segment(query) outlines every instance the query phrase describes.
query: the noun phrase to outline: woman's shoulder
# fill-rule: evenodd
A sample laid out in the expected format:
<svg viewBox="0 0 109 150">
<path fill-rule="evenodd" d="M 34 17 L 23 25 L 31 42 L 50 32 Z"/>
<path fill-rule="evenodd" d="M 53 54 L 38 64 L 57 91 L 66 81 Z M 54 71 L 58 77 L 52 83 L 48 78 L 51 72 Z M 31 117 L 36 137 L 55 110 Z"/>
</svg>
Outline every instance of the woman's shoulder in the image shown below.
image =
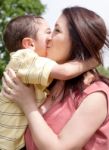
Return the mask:
<svg viewBox="0 0 109 150">
<path fill-rule="evenodd" d="M 105 83 L 102 81 L 96 81 L 94 82 L 86 88 L 85 89 L 83 92 L 84 93 L 80 96 L 79 97 L 77 100 L 77 107 L 79 107 L 79 105 L 83 102 L 85 98 L 91 94 L 98 92 L 101 92 L 106 95 L 106 99 L 108 106 L 109 109 L 109 86 Z"/>
<path fill-rule="evenodd" d="M 108 115 L 109 113 L 109 85 L 102 81 L 97 81 L 93 83 L 88 87 L 84 90 L 85 95 L 84 93 L 84 98 L 82 100 L 89 95 L 96 92 L 103 92 L 101 93 L 105 94 L 107 103 Z"/>
<path fill-rule="evenodd" d="M 84 93 L 88 94 L 99 91 L 103 92 L 107 95 L 109 96 L 109 84 L 108 86 L 105 82 L 101 81 L 96 81 L 94 82 L 84 90 Z"/>
</svg>

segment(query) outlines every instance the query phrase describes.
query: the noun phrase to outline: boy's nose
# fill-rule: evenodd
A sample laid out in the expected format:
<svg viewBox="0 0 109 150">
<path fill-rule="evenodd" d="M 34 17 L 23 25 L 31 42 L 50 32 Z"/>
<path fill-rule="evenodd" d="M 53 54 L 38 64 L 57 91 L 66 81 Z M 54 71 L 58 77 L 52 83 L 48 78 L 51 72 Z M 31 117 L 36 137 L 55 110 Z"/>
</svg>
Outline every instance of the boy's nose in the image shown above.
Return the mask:
<svg viewBox="0 0 109 150">
<path fill-rule="evenodd" d="M 52 40 L 52 35 L 51 33 L 48 37 L 48 40 Z"/>
<path fill-rule="evenodd" d="M 47 48 L 50 48 L 52 45 L 52 38 L 48 40 L 47 43 Z"/>
</svg>

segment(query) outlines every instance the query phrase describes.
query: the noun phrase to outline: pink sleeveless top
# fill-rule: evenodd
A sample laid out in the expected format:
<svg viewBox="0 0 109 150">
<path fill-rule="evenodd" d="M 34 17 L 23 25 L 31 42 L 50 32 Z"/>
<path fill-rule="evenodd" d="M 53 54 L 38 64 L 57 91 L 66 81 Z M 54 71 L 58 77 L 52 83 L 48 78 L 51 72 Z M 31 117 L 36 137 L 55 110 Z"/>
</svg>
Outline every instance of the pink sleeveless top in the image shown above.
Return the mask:
<svg viewBox="0 0 109 150">
<path fill-rule="evenodd" d="M 58 134 L 68 121 L 71 117 L 73 113 L 74 113 L 86 96 L 94 92 L 100 91 L 104 92 L 107 98 L 107 107 L 109 110 L 109 88 L 104 82 L 98 81 L 89 86 L 89 87 L 84 90 L 84 95 L 80 98 L 78 100 L 76 106 L 72 98 L 72 92 L 70 92 L 69 96 L 66 97 L 63 103 L 61 103 L 54 105 L 45 115 L 44 113 L 44 118 L 52 130 L 57 134 Z M 84 150 L 109 150 L 109 111 L 105 120 L 101 126 L 87 143 L 83 149 Z M 34 144 L 31 136 L 29 128 L 26 131 L 25 136 L 26 146 L 27 150 L 38 150 Z"/>
</svg>

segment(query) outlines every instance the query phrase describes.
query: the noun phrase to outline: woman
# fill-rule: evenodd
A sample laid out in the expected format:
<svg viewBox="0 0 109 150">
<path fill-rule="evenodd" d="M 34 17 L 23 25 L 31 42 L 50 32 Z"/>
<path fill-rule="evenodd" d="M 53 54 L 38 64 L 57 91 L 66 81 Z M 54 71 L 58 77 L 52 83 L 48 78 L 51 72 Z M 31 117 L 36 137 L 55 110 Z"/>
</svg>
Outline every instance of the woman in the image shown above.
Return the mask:
<svg viewBox="0 0 109 150">
<path fill-rule="evenodd" d="M 109 87 L 106 79 L 101 77 L 96 70 L 90 70 L 90 72 L 81 75 L 73 79 L 64 82 L 62 81 L 55 81 L 49 88 L 50 94 L 47 98 L 45 103 L 38 109 L 35 103 L 35 96 L 33 88 L 25 86 L 16 76 L 12 70 L 9 71 L 9 73 L 5 73 L 4 88 L 3 94 L 10 99 L 15 99 L 15 101 L 23 110 L 27 118 L 29 123 L 29 127 L 25 134 L 25 138 L 27 150 L 37 150 L 35 149 L 44 150 L 78 150 L 82 149 L 87 150 L 109 150 L 109 115 L 108 111 L 109 99 Z M 109 48 L 109 43 L 107 39 L 107 33 L 106 29 L 105 24 L 102 18 L 92 11 L 81 7 L 72 7 L 70 8 L 65 8 L 56 23 L 55 28 L 53 32 L 53 37 L 52 42 L 48 43 L 47 52 L 48 57 L 53 59 L 60 63 L 66 62 L 66 61 L 78 59 L 81 60 L 86 60 L 90 58 L 94 58 L 101 63 L 101 58 L 100 51 L 105 44 Z M 7 93 L 10 88 L 12 88 L 11 93 Z"/>
</svg>

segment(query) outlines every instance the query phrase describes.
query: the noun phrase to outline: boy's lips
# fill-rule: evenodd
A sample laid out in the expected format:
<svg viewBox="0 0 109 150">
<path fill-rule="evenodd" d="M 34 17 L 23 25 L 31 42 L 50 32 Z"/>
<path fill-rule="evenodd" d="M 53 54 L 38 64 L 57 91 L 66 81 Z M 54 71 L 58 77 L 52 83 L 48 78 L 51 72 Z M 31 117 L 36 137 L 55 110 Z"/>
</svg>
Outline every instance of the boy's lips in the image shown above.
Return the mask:
<svg viewBox="0 0 109 150">
<path fill-rule="evenodd" d="M 46 47 L 47 45 L 47 48 L 49 48 L 53 45 L 50 43 L 51 42 L 47 43 Z"/>
<path fill-rule="evenodd" d="M 52 42 L 48 42 L 46 47 L 47 49 L 52 47 Z"/>
<path fill-rule="evenodd" d="M 50 48 L 50 46 L 48 44 L 46 48 Z"/>
</svg>

